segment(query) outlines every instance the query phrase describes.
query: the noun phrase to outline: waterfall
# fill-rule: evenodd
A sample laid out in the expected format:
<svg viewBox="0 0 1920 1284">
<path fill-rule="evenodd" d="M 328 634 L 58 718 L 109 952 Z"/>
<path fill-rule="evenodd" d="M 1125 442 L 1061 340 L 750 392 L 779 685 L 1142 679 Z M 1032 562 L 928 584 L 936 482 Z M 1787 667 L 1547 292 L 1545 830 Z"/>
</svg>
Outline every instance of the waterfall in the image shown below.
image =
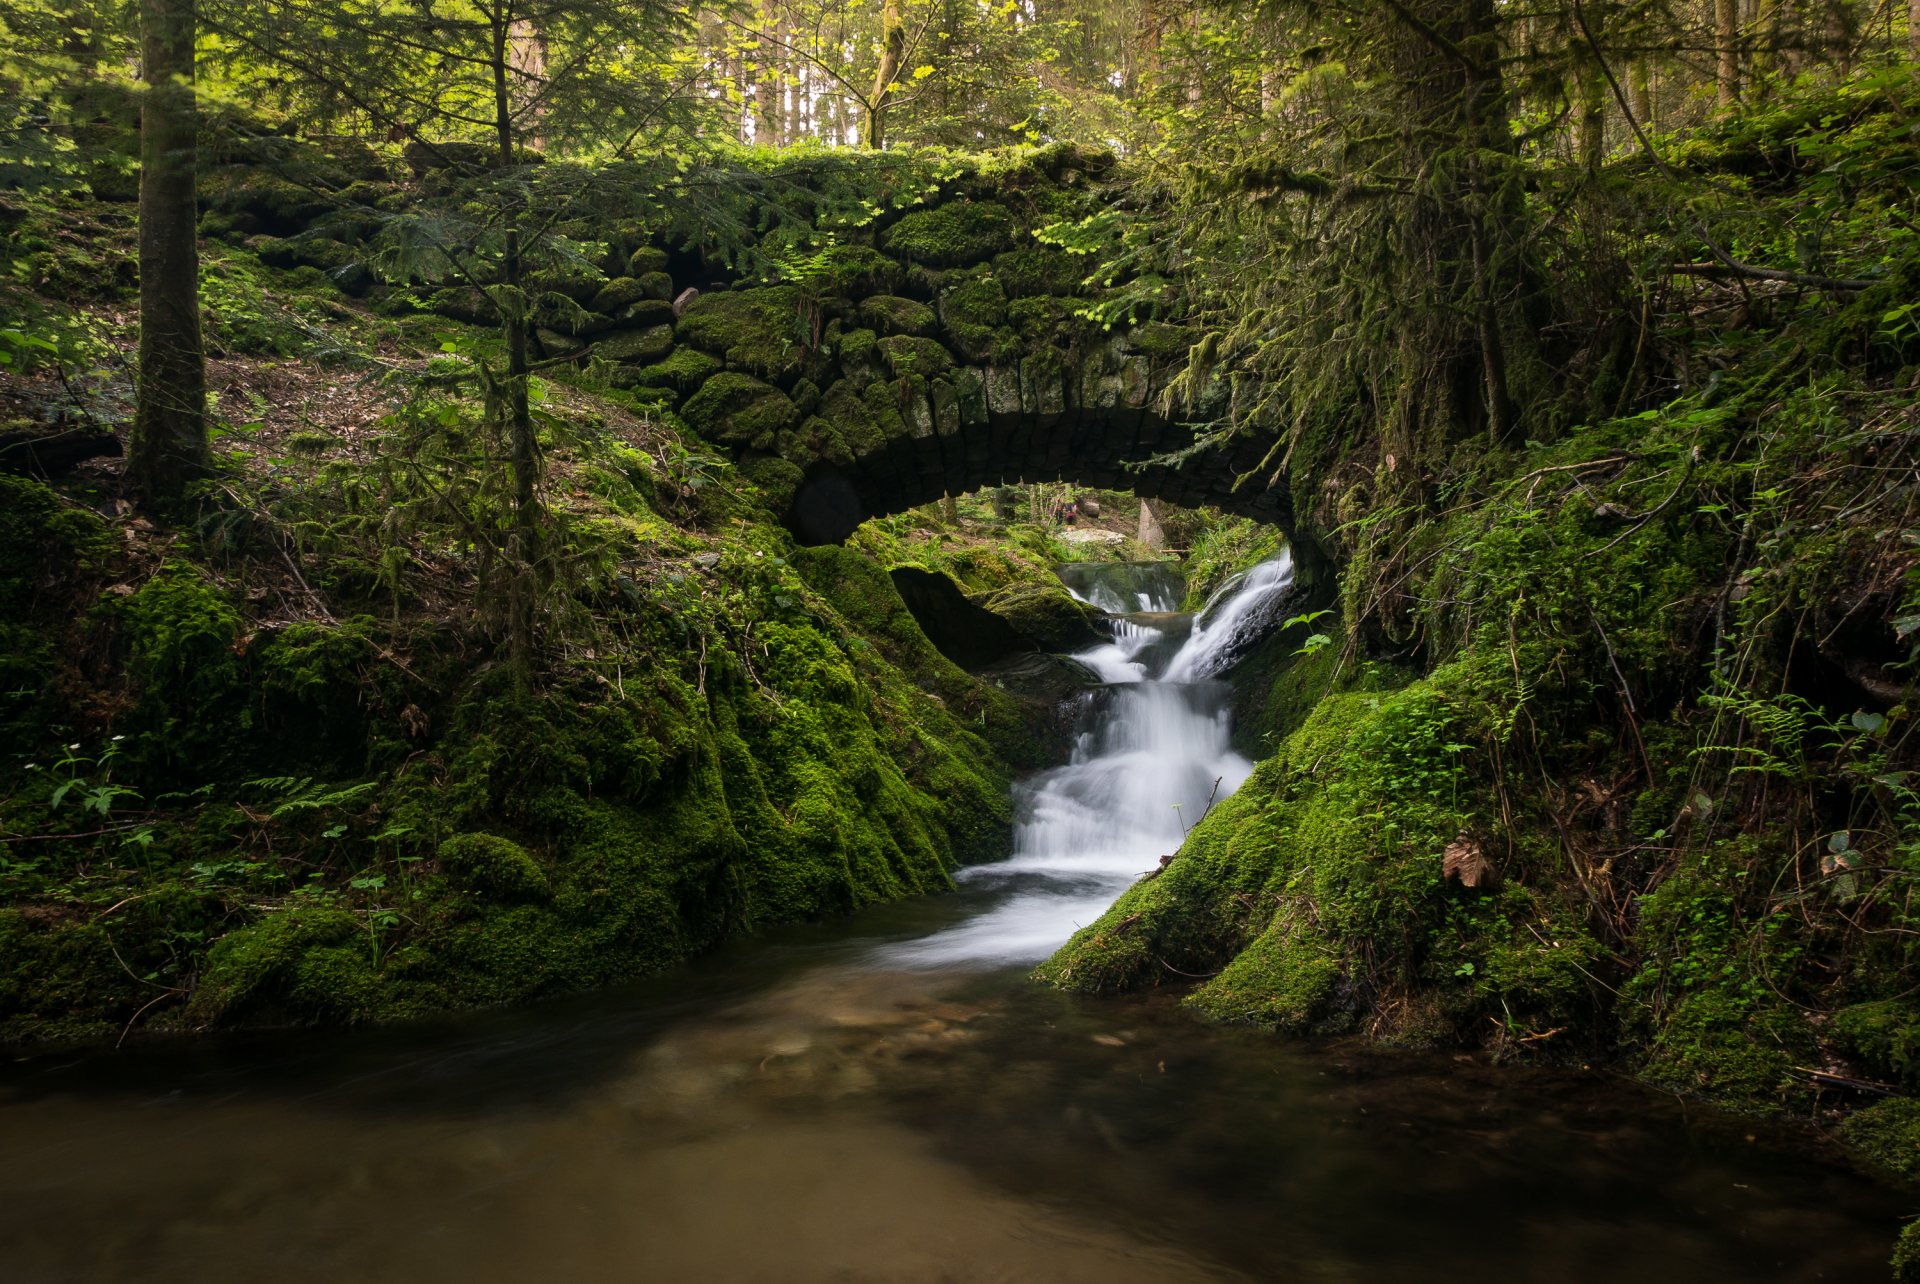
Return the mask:
<svg viewBox="0 0 1920 1284">
<path fill-rule="evenodd" d="M 1293 561 L 1288 550 L 1225 585 L 1201 612 L 1184 647 L 1170 660 L 1162 680 L 1170 682 L 1192 682 L 1224 672 L 1247 646 L 1265 636 L 1279 608 L 1284 605 L 1293 583 Z"/>
<path fill-rule="evenodd" d="M 998 892 L 1000 903 L 953 929 L 887 950 L 895 963 L 937 966 L 979 961 L 1037 962 L 1106 909 L 1121 891 L 1178 849 L 1187 831 L 1245 780 L 1253 765 L 1230 747 L 1229 688 L 1216 678 L 1270 624 L 1292 581 L 1291 559 L 1284 553 L 1225 586 L 1193 623 L 1191 633 L 1159 674 L 1148 673 L 1156 647 L 1187 626 L 1187 617 L 1149 610 L 1114 619 L 1114 641 L 1075 656 L 1109 685 L 1084 697 L 1075 744 L 1068 764 L 1026 778 L 1014 788 L 1017 818 L 1013 855 L 1006 861 L 965 869 L 958 877 L 965 887 Z M 1097 603 L 1102 585 L 1083 582 L 1076 592 Z"/>
</svg>

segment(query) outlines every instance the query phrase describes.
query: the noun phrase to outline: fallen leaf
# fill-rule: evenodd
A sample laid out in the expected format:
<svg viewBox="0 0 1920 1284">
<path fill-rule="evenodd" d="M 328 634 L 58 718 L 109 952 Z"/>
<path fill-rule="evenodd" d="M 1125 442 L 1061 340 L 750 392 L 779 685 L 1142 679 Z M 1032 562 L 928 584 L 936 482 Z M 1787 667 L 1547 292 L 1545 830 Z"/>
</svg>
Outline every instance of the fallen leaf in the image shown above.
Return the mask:
<svg viewBox="0 0 1920 1284">
<path fill-rule="evenodd" d="M 1480 845 L 1469 836 L 1462 834 L 1445 848 L 1443 854 L 1443 877 L 1457 880 L 1465 888 L 1474 889 L 1492 880 L 1494 870 Z"/>
</svg>

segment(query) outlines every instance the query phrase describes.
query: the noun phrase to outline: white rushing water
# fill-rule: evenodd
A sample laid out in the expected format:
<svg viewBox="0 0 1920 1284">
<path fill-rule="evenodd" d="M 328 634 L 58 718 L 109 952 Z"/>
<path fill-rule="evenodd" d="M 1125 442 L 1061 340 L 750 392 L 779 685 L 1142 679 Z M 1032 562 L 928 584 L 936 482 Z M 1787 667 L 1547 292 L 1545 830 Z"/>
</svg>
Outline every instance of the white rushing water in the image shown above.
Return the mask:
<svg viewBox="0 0 1920 1284">
<path fill-rule="evenodd" d="M 1291 559 L 1283 553 L 1222 590 L 1197 619 L 1186 641 L 1157 674 L 1149 673 L 1152 651 L 1187 620 L 1161 612 L 1114 620 L 1114 641 L 1075 656 L 1110 685 L 1089 696 L 1069 763 L 1030 777 L 1016 786 L 1017 829 L 1011 859 L 962 871 L 962 884 L 1001 894 L 992 908 L 952 928 L 884 951 L 890 963 L 927 966 L 1039 961 L 1105 910 L 1126 887 L 1178 849 L 1187 830 L 1245 780 L 1253 765 L 1229 746 L 1228 688 L 1214 678 L 1272 617 L 1274 607 L 1291 583 Z"/>
</svg>

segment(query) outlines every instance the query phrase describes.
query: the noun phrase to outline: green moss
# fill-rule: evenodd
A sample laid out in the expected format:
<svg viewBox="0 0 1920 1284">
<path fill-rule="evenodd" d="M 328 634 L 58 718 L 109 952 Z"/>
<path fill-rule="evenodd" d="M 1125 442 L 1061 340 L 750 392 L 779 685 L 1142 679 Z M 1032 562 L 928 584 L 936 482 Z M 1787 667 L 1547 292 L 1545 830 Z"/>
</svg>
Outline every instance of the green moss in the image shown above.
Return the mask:
<svg viewBox="0 0 1920 1284">
<path fill-rule="evenodd" d="M 818 267 L 818 279 L 823 292 L 845 296 L 891 294 L 898 290 L 904 278 L 904 273 L 899 263 L 869 246 L 853 244 L 840 244 L 831 247 L 821 254 Z"/>
<path fill-rule="evenodd" d="M 622 332 L 601 337 L 593 345 L 593 355 L 600 359 L 620 365 L 646 366 L 658 362 L 674 350 L 674 331 L 671 326 L 662 324 L 639 330 Z"/>
<path fill-rule="evenodd" d="M 929 209 L 917 211 L 903 217 L 883 234 L 883 247 L 890 253 L 931 267 L 963 267 L 982 262 L 1012 245 L 1017 221 L 1006 207 L 990 201 L 952 200 Z"/>
<path fill-rule="evenodd" d="M 658 292 L 640 279 L 629 276 L 612 278 L 596 292 L 588 306 L 594 312 L 610 315 L 618 313 L 622 308 L 645 299 L 659 298 Z"/>
<path fill-rule="evenodd" d="M 1018 338 L 1007 324 L 1007 297 L 1004 287 L 994 276 L 982 273 L 969 275 L 952 281 L 939 295 L 938 310 L 943 331 L 954 350 L 967 360 L 976 363 L 997 364 L 1014 359 L 1018 354 Z"/>
<path fill-rule="evenodd" d="M 1005 619 L 1021 634 L 1043 648 L 1058 652 L 1078 651 L 1099 643 L 1101 636 L 1092 624 L 1093 615 L 1087 606 L 1074 598 L 1056 579 L 1051 582 L 1024 581 L 1011 584 L 975 600 L 984 607 Z"/>
<path fill-rule="evenodd" d="M 652 274 L 666 272 L 670 259 L 666 252 L 650 245 L 643 245 L 633 250 L 626 263 L 626 276 L 633 278 L 643 278 Z"/>
<path fill-rule="evenodd" d="M 1896 999 L 1850 1005 L 1833 1013 L 1828 1031 L 1829 1042 L 1856 1060 L 1865 1072 L 1878 1079 L 1914 1086 L 1920 1085 L 1920 1006 L 1909 1000 Z"/>
<path fill-rule="evenodd" d="M 791 286 L 770 286 L 703 294 L 688 307 L 677 325 L 677 338 L 723 358 L 730 368 L 783 382 L 799 374 L 805 354 L 801 341 L 807 336 L 802 321 L 805 299 L 798 288 Z"/>
<path fill-rule="evenodd" d="M 1252 1024 L 1287 1032 L 1302 1032 L 1315 1028 L 1324 1016 L 1344 973 L 1339 952 L 1291 917 L 1282 915 L 1214 977 L 1187 999 L 1188 1006 L 1217 1021 Z"/>
<path fill-rule="evenodd" d="M 1804 1085 L 1792 1068 L 1811 1061 L 1815 1045 L 1803 1018 L 1791 1010 L 1710 989 L 1686 996 L 1659 1016 L 1656 1030 L 1646 1050 L 1640 1076 L 1656 1086 L 1707 1096 L 1731 1107 L 1766 1113 L 1780 1110 Z"/>
<path fill-rule="evenodd" d="M 768 505 L 776 511 L 784 511 L 805 480 L 804 472 L 796 465 L 781 457 L 769 455 L 746 460 L 741 467 L 742 474 L 759 488 Z M 808 423 L 819 423 L 817 419 Z"/>
<path fill-rule="evenodd" d="M 1880 1170 L 1907 1181 L 1920 1181 L 1920 1101 L 1894 1097 L 1850 1114 L 1841 1127 L 1841 1137 L 1855 1152 Z"/>
<path fill-rule="evenodd" d="M 203 973 L 188 1005 L 188 1020 L 195 1025 L 229 1023 L 245 1015 L 258 1019 L 328 1019 L 343 1008 L 353 1009 L 353 995 L 344 1002 L 323 992 L 318 975 L 302 976 L 302 966 L 308 951 L 356 940 L 364 930 L 349 910 L 325 903 L 284 908 L 227 934 L 212 947 Z"/>
<path fill-rule="evenodd" d="M 644 388 L 668 388 L 684 395 L 694 391 L 711 376 L 723 369 L 723 363 L 717 358 L 692 347 L 682 345 L 661 361 L 640 368 L 631 375 L 633 386 Z"/>
<path fill-rule="evenodd" d="M 857 315 L 863 324 L 882 334 L 924 336 L 932 331 L 936 318 L 932 308 L 915 300 L 889 295 L 877 295 L 862 299 L 857 310 Z"/>
<path fill-rule="evenodd" d="M 546 872 L 524 848 L 509 840 L 485 833 L 464 833 L 447 839 L 439 845 L 437 858 L 441 871 L 458 886 L 507 902 L 545 900 L 551 892 Z"/>
<path fill-rule="evenodd" d="M 953 357 L 934 340 L 906 335 L 895 335 L 879 339 L 875 345 L 890 375 L 895 378 L 913 376 L 932 378 L 953 368 Z"/>
<path fill-rule="evenodd" d="M 1914 1220 L 1905 1226 L 1897 1240 L 1890 1264 L 1896 1284 L 1920 1284 L 1920 1220 Z"/>
<path fill-rule="evenodd" d="M 993 274 L 1011 295 L 1062 295 L 1075 293 L 1087 271 L 1087 262 L 1050 245 L 1033 245 L 999 254 L 993 260 Z"/>
<path fill-rule="evenodd" d="M 779 434 L 797 423 L 798 413 L 791 400 L 776 388 L 747 375 L 726 371 L 708 378 L 681 409 L 681 417 L 697 432 L 712 441 L 746 445 L 757 450 L 771 450 Z"/>
<path fill-rule="evenodd" d="M 1168 360 L 1184 356 L 1200 337 L 1198 332 L 1187 327 L 1164 322 L 1146 322 L 1127 329 L 1122 338 L 1128 351 L 1157 359 Z"/>
<path fill-rule="evenodd" d="M 53 676 L 59 666 L 59 621 L 71 612 L 73 595 L 97 573 L 112 549 L 104 525 L 93 513 L 65 505 L 53 491 L 38 482 L 0 473 L 0 739 L 28 750 L 44 738 Z"/>
<path fill-rule="evenodd" d="M 244 622 L 226 593 L 210 582 L 203 571 L 185 561 L 171 561 L 135 593 L 105 608 L 120 619 L 128 647 L 127 672 L 142 694 L 131 723 L 139 755 L 153 766 L 176 765 L 201 759 L 217 761 L 235 750 L 235 731 L 252 723 L 245 695 L 245 672 L 235 647 Z"/>
<path fill-rule="evenodd" d="M 132 979 L 114 958 L 112 941 L 104 925 L 15 909 L 0 909 L 0 1040 L 43 1039 L 80 1039 L 115 1035 L 128 1016 L 156 993 Z"/>
</svg>

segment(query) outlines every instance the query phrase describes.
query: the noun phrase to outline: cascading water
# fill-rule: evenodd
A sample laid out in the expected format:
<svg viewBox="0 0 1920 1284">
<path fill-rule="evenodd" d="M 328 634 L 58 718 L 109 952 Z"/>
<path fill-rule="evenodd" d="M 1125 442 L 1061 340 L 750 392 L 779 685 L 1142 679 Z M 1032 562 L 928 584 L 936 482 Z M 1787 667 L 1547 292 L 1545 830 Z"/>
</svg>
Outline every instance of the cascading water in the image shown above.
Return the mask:
<svg viewBox="0 0 1920 1284">
<path fill-rule="evenodd" d="M 889 962 L 936 966 L 981 961 L 1028 962 L 1044 958 L 1076 929 L 1101 914 L 1120 892 L 1176 849 L 1207 809 L 1240 787 L 1253 765 L 1229 746 L 1228 688 L 1216 678 L 1271 619 L 1292 580 L 1290 557 L 1283 553 L 1222 590 L 1196 620 L 1172 613 L 1173 591 L 1144 594 L 1143 611 L 1114 619 L 1114 641 L 1075 656 L 1109 685 L 1087 696 L 1071 760 L 1016 785 L 1017 830 L 1011 859 L 962 871 L 962 883 L 997 896 L 998 904 L 952 929 L 887 949 Z M 1156 652 L 1164 654 L 1172 636 L 1191 625 L 1192 631 L 1159 673 L 1149 673 Z"/>
</svg>

